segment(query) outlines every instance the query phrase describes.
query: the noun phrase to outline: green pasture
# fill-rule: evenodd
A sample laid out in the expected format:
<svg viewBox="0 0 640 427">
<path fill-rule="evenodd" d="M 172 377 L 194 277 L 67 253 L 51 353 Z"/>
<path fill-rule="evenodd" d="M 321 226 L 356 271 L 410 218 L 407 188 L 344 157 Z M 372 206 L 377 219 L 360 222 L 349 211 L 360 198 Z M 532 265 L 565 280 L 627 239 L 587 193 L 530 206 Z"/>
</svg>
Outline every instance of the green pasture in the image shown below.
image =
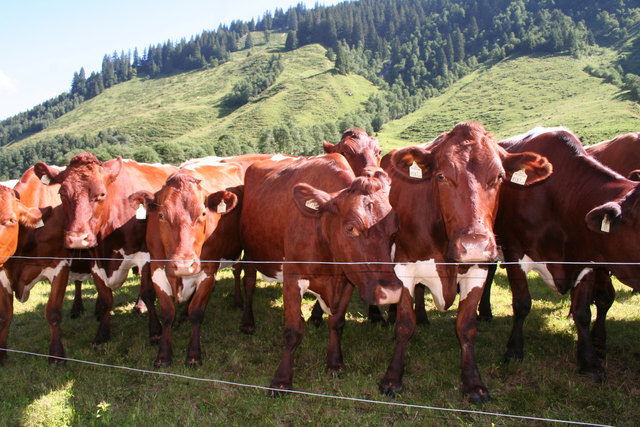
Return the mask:
<svg viewBox="0 0 640 427">
<path fill-rule="evenodd" d="M 112 324 L 112 340 L 96 352 L 90 345 L 97 325 L 92 314 L 96 293 L 92 284 L 85 284 L 83 291 L 87 313 L 75 320 L 68 318 L 73 293 L 69 288 L 64 308 L 63 338 L 68 358 L 151 371 L 139 372 L 70 361 L 61 366 L 50 365 L 44 357 L 12 353 L 1 368 L 0 424 L 14 426 L 116 425 L 121 426 L 229 425 L 463 425 L 549 425 L 545 421 L 494 416 L 488 413 L 617 425 L 636 425 L 640 416 L 640 357 L 637 352 L 640 335 L 640 296 L 616 282 L 617 298 L 609 314 L 608 333 L 607 381 L 600 385 L 577 375 L 575 352 L 575 327 L 568 316 L 569 298 L 556 296 L 532 273 L 533 310 L 526 323 L 525 361 L 506 364 L 501 362 L 511 323 L 511 302 L 504 271 L 499 269 L 493 295 L 494 320 L 480 324 L 476 350 L 480 371 L 494 399 L 483 406 L 470 405 L 460 392 L 460 350 L 454 331 L 456 309 L 437 313 L 428 299 L 430 325 L 417 328 L 408 352 L 403 391 L 394 400 L 379 395 L 376 384 L 385 372 L 393 344 L 393 328 L 366 322 L 366 307 L 357 296 L 352 301 L 343 338 L 346 372 L 338 378 L 326 372 L 324 361 L 328 336 L 326 324 L 319 329 L 307 324 L 303 341 L 296 354 L 294 382 L 295 389 L 335 397 L 292 395 L 271 399 L 263 389 L 162 375 L 169 374 L 267 387 L 279 360 L 283 325 L 281 285 L 259 281 L 255 302 L 257 333 L 249 337 L 239 332 L 240 312 L 232 307 L 232 281 L 230 272 L 224 271 L 212 296 L 203 324 L 203 365 L 194 369 L 183 365 L 190 328 L 187 320 L 174 326 L 174 363 L 167 369 L 154 369 L 152 364 L 158 348 L 148 343 L 146 316 L 131 312 L 138 290 L 138 279 L 132 276 L 115 294 Z M 25 305 L 15 301 L 15 315 L 10 334 L 10 349 L 47 354 L 49 334 L 43 311 L 50 285 L 40 282 Z M 345 397 L 391 403 L 486 412 L 470 413 L 344 400 L 338 398 Z M 314 298 L 304 298 L 305 317 L 309 314 Z"/>
</svg>

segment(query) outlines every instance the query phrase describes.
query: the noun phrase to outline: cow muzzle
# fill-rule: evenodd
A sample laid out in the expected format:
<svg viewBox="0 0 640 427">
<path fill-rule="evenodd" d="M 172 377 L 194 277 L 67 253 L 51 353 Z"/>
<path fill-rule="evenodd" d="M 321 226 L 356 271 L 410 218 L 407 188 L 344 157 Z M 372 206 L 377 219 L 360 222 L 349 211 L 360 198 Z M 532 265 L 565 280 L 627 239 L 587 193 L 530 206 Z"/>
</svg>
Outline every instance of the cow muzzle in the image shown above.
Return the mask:
<svg viewBox="0 0 640 427">
<path fill-rule="evenodd" d="M 94 247 L 98 244 L 95 236 L 91 233 L 82 231 L 84 232 L 66 232 L 64 238 L 64 246 L 68 249 L 86 249 Z"/>
<path fill-rule="evenodd" d="M 491 235 L 480 233 L 471 233 L 459 237 L 452 246 L 452 252 L 449 257 L 455 262 L 471 263 L 474 262 L 488 262 L 495 261 L 498 257 L 498 252 L 494 237 Z"/>
<path fill-rule="evenodd" d="M 190 276 L 199 273 L 201 269 L 199 260 L 189 257 L 191 258 L 179 259 L 174 259 L 168 262 L 166 268 L 167 274 L 179 277 Z"/>
</svg>

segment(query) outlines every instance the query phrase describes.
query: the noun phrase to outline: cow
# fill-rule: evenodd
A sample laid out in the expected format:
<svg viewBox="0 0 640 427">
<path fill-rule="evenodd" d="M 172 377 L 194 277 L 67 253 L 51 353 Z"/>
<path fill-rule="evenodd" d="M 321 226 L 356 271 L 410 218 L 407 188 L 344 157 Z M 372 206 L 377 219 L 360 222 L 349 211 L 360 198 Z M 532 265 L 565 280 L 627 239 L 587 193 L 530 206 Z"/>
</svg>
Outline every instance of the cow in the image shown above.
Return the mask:
<svg viewBox="0 0 640 427">
<path fill-rule="evenodd" d="M 460 296 L 456 325 L 456 331 L 461 348 L 463 393 L 468 396 L 471 402 L 477 403 L 489 400 L 490 394 L 481 379 L 475 359 L 474 345 L 477 325 L 475 314 L 487 271 L 486 263 L 494 261 L 498 255 L 493 226 L 498 206 L 498 195 L 505 186 L 502 181 L 514 181 L 513 185 L 528 187 L 545 179 L 552 173 L 552 167 L 544 157 L 533 153 L 509 154 L 497 144 L 481 124 L 474 122 L 456 124 L 452 130 L 441 135 L 428 145 L 401 148 L 389 154 L 382 161 L 392 179 L 390 201 L 399 218 L 400 223 L 395 242 L 395 272 L 413 296 L 415 284 L 421 283 L 429 287 L 437 309 L 443 311 L 452 305 L 458 292 Z M 397 310 L 412 310 L 411 301 L 402 300 Z M 393 392 L 395 385 L 382 383 L 381 392 Z"/>
<path fill-rule="evenodd" d="M 591 155 L 604 165 L 614 170 L 627 178 L 634 180 L 639 180 L 640 174 L 640 132 L 631 132 L 630 133 L 619 135 L 613 139 L 600 142 L 600 143 L 585 147 L 586 152 Z"/>
<path fill-rule="evenodd" d="M 335 153 L 320 156 L 258 162 L 249 167 L 246 174 L 241 220 L 241 231 L 245 265 L 245 279 L 246 298 L 249 302 L 258 271 L 268 278 L 283 282 L 284 313 L 285 317 L 284 346 L 281 360 L 270 385 L 275 395 L 292 387 L 293 354 L 301 341 L 303 333 L 303 320 L 301 316 L 302 293 L 313 292 L 329 315 L 330 342 L 326 360 L 327 366 L 333 372 L 344 369 L 340 340 L 345 321 L 345 312 L 354 288 L 358 288 L 360 296 L 369 304 L 389 304 L 409 296 L 393 272 L 390 255 L 392 238 L 397 229 L 397 218 L 388 201 L 389 182 L 385 172 L 378 168 L 366 170 L 363 177 L 356 177 L 344 156 Z M 386 376 L 402 377 L 394 357 Z M 401 325 L 407 342 L 412 330 L 407 329 L 402 312 L 396 325 Z M 253 312 L 242 318 L 253 326 Z"/>
<path fill-rule="evenodd" d="M 158 354 L 154 362 L 155 367 L 168 366 L 172 359 L 171 331 L 175 315 L 174 301 L 181 302 L 188 301 L 188 317 L 192 323 L 192 333 L 187 352 L 186 364 L 201 365 L 200 328 L 208 301 L 215 284 L 215 276 L 222 259 L 236 260 L 241 254 L 239 227 L 240 211 L 236 208 L 243 180 L 243 171 L 240 165 L 229 163 L 222 163 L 205 159 L 200 162 L 192 162 L 173 173 L 156 193 L 138 192 L 129 197 L 136 207 L 143 203 L 148 213 L 146 240 L 151 259 L 150 266 L 152 281 L 159 301 L 163 328 Z"/>
<path fill-rule="evenodd" d="M 548 158 L 555 166 L 554 173 L 548 180 L 524 192 L 517 188 L 507 187 L 500 197 L 500 208 L 495 225 L 503 250 L 509 284 L 512 291 L 514 320 L 505 355 L 506 360 L 524 358 L 523 324 L 531 308 L 531 296 L 528 289 L 526 273 L 533 270 L 539 273 L 545 283 L 560 294 L 571 293 L 571 312 L 578 334 L 577 358 L 579 373 L 600 382 L 606 376 L 600 360 L 606 350 L 605 318 L 615 296 L 608 273 L 613 273 L 620 281 L 636 290 L 640 289 L 640 270 L 637 265 L 625 263 L 638 261 L 637 253 L 640 249 L 638 203 L 640 199 L 639 184 L 604 166 L 587 153 L 580 141 L 572 132 L 563 128 L 537 128 L 530 132 L 509 139 L 502 143 L 509 153 L 532 151 Z M 597 317 L 590 333 L 591 314 L 590 303 L 596 303 Z"/>
<path fill-rule="evenodd" d="M 91 273 L 98 292 L 96 304 L 96 316 L 100 322 L 93 344 L 96 349 L 110 338 L 110 313 L 113 302 L 112 291 L 122 286 L 131 267 L 137 267 L 141 276 L 141 297 L 149 311 L 149 330 L 152 341 L 159 339 L 161 328 L 154 306 L 155 297 L 149 274 L 149 256 L 145 243 L 146 222 L 136 215 L 137 210 L 129 203 L 128 196 L 139 190 L 156 191 L 177 168 L 169 165 L 151 165 L 123 159 L 119 157 L 102 163 L 92 153 L 80 153 L 73 157 L 65 169 L 61 171 L 42 162 L 34 164 L 34 172 L 46 185 L 60 185 L 59 191 L 63 213 L 61 225 L 64 247 L 70 250 L 82 249 L 87 251 L 92 259 Z M 60 307 L 55 305 L 53 311 L 59 311 Z M 58 353 L 63 349 L 60 342 Z"/>
<path fill-rule="evenodd" d="M 41 182 L 34 172 L 34 168 L 30 166 L 16 182 L 13 188 L 20 194 L 21 200 L 26 206 L 42 208 L 59 206 L 62 203 L 58 193 L 59 189 L 59 185 L 47 185 Z M 70 318 L 78 318 L 84 311 L 84 306 L 82 300 L 82 282 L 86 280 L 90 277 L 89 264 L 87 260 L 81 258 L 86 258 L 87 254 L 77 250 L 75 254 L 79 259 L 73 260 L 68 278 L 74 282 L 75 288 L 74 298 L 70 314 Z"/>
<path fill-rule="evenodd" d="M 17 251 L 20 232 L 24 234 L 28 228 L 36 228 L 42 220 L 42 215 L 39 209 L 25 206 L 19 199 L 18 194 L 12 189 L 0 184 L 0 363 L 5 359 L 10 326 L 13 316 L 13 290 L 5 265 L 9 259 Z"/>
</svg>

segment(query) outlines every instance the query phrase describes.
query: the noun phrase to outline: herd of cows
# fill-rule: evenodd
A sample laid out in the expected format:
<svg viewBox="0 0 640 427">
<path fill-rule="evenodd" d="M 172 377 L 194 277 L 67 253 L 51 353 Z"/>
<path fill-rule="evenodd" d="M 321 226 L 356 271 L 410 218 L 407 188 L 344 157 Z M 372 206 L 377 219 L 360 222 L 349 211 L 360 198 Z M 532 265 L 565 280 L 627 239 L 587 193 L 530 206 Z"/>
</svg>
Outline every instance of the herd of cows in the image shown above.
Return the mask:
<svg viewBox="0 0 640 427">
<path fill-rule="evenodd" d="M 640 183 L 636 182 L 640 134 L 630 133 L 585 149 L 575 135 L 565 128 L 540 128 L 497 143 L 481 124 L 466 121 L 428 143 L 394 150 L 382 158 L 378 141 L 359 128 L 347 129 L 338 144 L 323 143 L 326 154 L 309 157 L 260 154 L 190 160 L 179 166 L 143 164 L 119 158 L 101 162 L 89 152 L 76 155 L 64 169 L 36 162 L 11 189 L 0 185 L 0 362 L 6 355 L 8 333 L 13 314 L 13 296 L 24 303 L 37 281 L 47 279 L 52 285 L 45 313 L 50 329 L 50 361 L 57 364 L 65 354 L 61 340 L 62 302 L 68 281 L 76 281 L 76 296 L 71 314 L 81 311 L 80 282 L 92 276 L 98 293 L 95 310 L 100 325 L 92 344 L 97 347 L 109 339 L 113 291 L 122 285 L 134 266 L 140 277 L 140 298 L 147 310 L 151 340 L 160 343 L 155 366 L 170 365 L 172 358 L 171 330 L 176 314 L 175 302 L 187 302 L 192 331 L 185 362 L 201 364 L 200 328 L 217 271 L 224 262 L 235 264 L 235 303 L 244 306 L 240 329 L 251 334 L 255 329 L 252 300 L 257 274 L 283 283 L 285 328 L 283 353 L 270 387 L 283 390 L 291 389 L 293 357 L 303 335 L 302 295 L 309 291 L 319 298 L 313 316 L 316 321 L 327 312 L 330 335 L 326 360 L 329 371 L 344 369 L 341 343 L 346 311 L 355 287 L 363 300 L 372 306 L 394 304 L 395 350 L 379 386 L 382 393 L 392 396 L 401 389 L 406 348 L 418 321 L 425 320 L 424 287 L 428 287 L 438 310 L 447 310 L 459 294 L 456 330 L 461 350 L 463 391 L 473 403 L 491 399 L 476 365 L 474 346 L 480 303 L 480 316 L 491 317 L 488 293 L 501 249 L 513 295 L 514 322 L 505 357 L 523 358 L 523 323 L 532 305 L 525 274 L 535 269 L 549 286 L 561 293 L 571 293 L 571 313 L 578 331 L 578 370 L 598 381 L 604 377 L 605 319 L 615 295 L 609 274 L 640 291 L 640 234 Z M 591 304 L 595 304 L 597 316 L 591 331 Z M 239 275 L 244 270 L 244 299 Z M 161 313 L 154 309 L 157 297 Z"/>
</svg>

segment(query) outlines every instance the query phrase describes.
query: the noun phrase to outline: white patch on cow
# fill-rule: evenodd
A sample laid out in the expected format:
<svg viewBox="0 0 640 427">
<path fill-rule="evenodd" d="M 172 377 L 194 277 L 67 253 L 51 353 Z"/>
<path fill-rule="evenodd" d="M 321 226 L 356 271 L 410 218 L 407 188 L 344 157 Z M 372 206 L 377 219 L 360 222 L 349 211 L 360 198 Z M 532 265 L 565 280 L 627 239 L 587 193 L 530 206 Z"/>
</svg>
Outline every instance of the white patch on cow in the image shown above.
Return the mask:
<svg viewBox="0 0 640 427">
<path fill-rule="evenodd" d="M 92 273 L 98 276 L 107 286 L 113 290 L 117 289 L 123 284 L 127 277 L 130 269 L 135 266 L 141 271 L 145 264 L 150 261 L 150 256 L 148 252 L 137 252 L 132 254 L 126 255 L 123 249 L 116 251 L 121 254 L 123 258 L 118 268 L 110 274 L 112 275 L 107 277 L 106 272 L 103 268 L 100 268 L 96 263 L 92 267 Z"/>
<path fill-rule="evenodd" d="M 8 294 L 12 293 L 11 283 L 9 278 L 8 277 L 5 269 L 1 269 L 0 272 L 0 283 L 5 290 L 6 290 Z"/>
<path fill-rule="evenodd" d="M 379 300 L 379 304 L 382 305 L 390 304 L 394 304 L 399 302 L 402 294 L 402 288 L 398 289 L 392 291 L 383 287 L 379 289 L 384 294 Z"/>
<path fill-rule="evenodd" d="M 408 289 L 411 295 L 413 296 L 416 283 L 421 283 L 428 287 L 433 297 L 434 303 L 439 311 L 444 311 L 445 304 L 443 292 L 443 286 L 436 269 L 435 259 L 424 261 L 418 261 L 413 263 L 401 264 L 396 264 L 394 268 L 396 275 L 402 282 L 404 287 Z"/>
<path fill-rule="evenodd" d="M 394 242 L 391 247 L 390 258 L 392 261 L 395 257 L 396 249 L 396 245 Z"/>
<path fill-rule="evenodd" d="M 545 263 L 538 263 L 534 261 L 529 256 L 525 254 L 523 258 L 519 260 L 520 267 L 524 272 L 526 274 L 531 271 L 536 271 L 547 285 L 553 290 L 557 293 L 560 294 L 556 286 L 555 282 L 551 273 Z"/>
<path fill-rule="evenodd" d="M 52 283 L 54 279 L 60 272 L 64 267 L 71 263 L 67 260 L 62 260 L 54 267 L 49 267 L 42 269 L 39 275 L 26 285 L 24 289 L 22 297 L 19 301 L 23 303 L 27 301 L 29 297 L 30 291 L 36 283 L 44 279 L 45 279 Z"/>
<path fill-rule="evenodd" d="M 574 287 L 578 285 L 586 275 L 593 271 L 593 269 L 591 268 L 584 268 L 579 274 L 574 285 L 573 285 Z"/>
<path fill-rule="evenodd" d="M 284 281 L 283 273 L 281 268 L 281 270 L 277 272 L 275 277 L 266 276 L 265 274 L 261 274 L 264 281 L 269 282 L 276 282 L 283 283 Z"/>
<path fill-rule="evenodd" d="M 469 269 L 466 273 L 458 275 L 458 282 L 460 290 L 460 301 L 466 299 L 470 292 L 474 289 L 483 287 L 488 273 L 488 270 L 480 268 L 476 265 L 469 268 Z"/>
<path fill-rule="evenodd" d="M 270 160 L 275 161 L 280 161 L 288 159 L 297 159 L 300 157 L 296 157 L 288 156 L 280 154 L 276 154 L 270 158 Z"/>
<path fill-rule="evenodd" d="M 201 166 L 216 165 L 220 164 L 224 158 L 216 156 L 207 156 L 207 157 L 192 159 L 186 161 L 179 165 L 180 168 L 191 170 L 194 170 Z"/>
<path fill-rule="evenodd" d="M 154 270 L 152 274 L 152 282 L 162 290 L 165 294 L 169 296 L 173 296 L 173 293 L 171 285 L 168 280 L 164 268 L 159 268 Z"/>
<path fill-rule="evenodd" d="M 207 274 L 202 270 L 198 274 L 190 276 L 182 276 L 182 288 L 181 292 L 177 296 L 177 301 L 182 302 L 187 301 L 193 294 L 199 285 L 207 278 Z"/>
<path fill-rule="evenodd" d="M 330 308 L 322 298 L 319 294 L 313 291 L 309 290 L 310 280 L 306 279 L 298 279 L 298 286 L 300 290 L 301 298 L 305 292 L 307 292 L 315 296 L 321 307 L 323 312 L 331 316 L 332 314 Z"/>
<path fill-rule="evenodd" d="M 15 186 L 19 181 L 18 179 L 11 179 L 13 180 L 1 181 L 0 180 L 0 185 L 3 185 L 9 188 L 14 188 Z"/>
</svg>

